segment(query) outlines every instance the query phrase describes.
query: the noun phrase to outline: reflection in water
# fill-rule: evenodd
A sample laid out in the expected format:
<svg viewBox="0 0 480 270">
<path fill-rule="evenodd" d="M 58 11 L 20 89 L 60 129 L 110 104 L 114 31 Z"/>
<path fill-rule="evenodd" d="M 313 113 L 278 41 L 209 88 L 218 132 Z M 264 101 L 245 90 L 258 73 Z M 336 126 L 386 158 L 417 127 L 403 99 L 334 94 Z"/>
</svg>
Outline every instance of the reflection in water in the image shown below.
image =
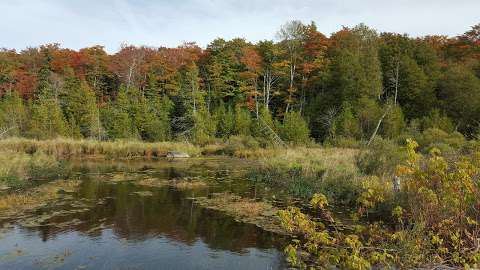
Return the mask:
<svg viewBox="0 0 480 270">
<path fill-rule="evenodd" d="M 63 199 L 38 211 L 27 221 L 18 221 L 16 225 L 0 234 L 0 269 L 201 269 L 279 269 L 284 268 L 283 256 L 279 250 L 281 246 L 281 239 L 252 225 L 239 223 L 220 213 L 199 207 L 192 203 L 191 197 L 202 196 L 228 188 L 237 193 L 249 193 L 249 185 L 243 181 L 231 181 L 235 174 L 231 168 L 242 169 L 238 162 L 229 160 L 196 160 L 171 163 L 161 161 L 153 163 L 133 162 L 121 164 L 84 163 L 74 169 L 80 172 L 79 177 L 84 180 L 76 194 L 66 194 Z M 154 188 L 137 186 L 134 181 L 105 182 L 105 178 L 114 176 L 121 171 L 127 180 L 139 177 L 159 177 L 167 179 L 189 177 L 203 177 L 212 182 L 212 187 L 204 189 L 181 191 L 168 187 Z M 38 222 L 32 222 L 32 218 L 36 218 Z"/>
</svg>

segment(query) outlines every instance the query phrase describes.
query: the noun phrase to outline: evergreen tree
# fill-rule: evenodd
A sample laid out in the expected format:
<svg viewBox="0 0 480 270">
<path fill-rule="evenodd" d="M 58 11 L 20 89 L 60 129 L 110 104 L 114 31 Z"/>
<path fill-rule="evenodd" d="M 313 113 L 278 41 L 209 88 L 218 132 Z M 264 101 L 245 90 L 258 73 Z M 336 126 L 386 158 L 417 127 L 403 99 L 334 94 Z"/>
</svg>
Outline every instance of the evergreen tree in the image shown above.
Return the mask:
<svg viewBox="0 0 480 270">
<path fill-rule="evenodd" d="M 53 99 L 39 97 L 39 99 L 32 103 L 30 111 L 31 116 L 29 120 L 27 135 L 28 136 L 40 139 L 45 139 L 54 138 L 60 136 L 65 136 L 69 135 L 69 133 L 65 119 L 62 111 L 58 103 Z"/>
<path fill-rule="evenodd" d="M 65 81 L 63 95 L 61 95 L 61 100 L 63 105 L 63 109 L 69 123 L 72 135 L 75 137 L 94 137 L 98 138 L 102 132 L 101 124 L 98 120 L 99 116 L 99 111 L 96 102 L 95 93 L 89 88 L 87 84 L 73 75 L 73 70 Z"/>
<path fill-rule="evenodd" d="M 216 121 L 204 107 L 200 107 L 193 115 L 193 121 L 194 125 L 191 132 L 193 142 L 200 144 L 205 144 L 211 142 L 215 138 L 215 134 L 217 129 Z"/>
<path fill-rule="evenodd" d="M 105 125 L 107 132 L 109 138 L 114 139 L 134 138 L 138 138 L 138 132 L 134 124 L 130 115 L 131 108 L 128 93 L 127 95 L 127 90 L 125 87 L 121 87 L 115 101 L 106 108 L 103 112 L 103 122 Z"/>
<path fill-rule="evenodd" d="M 245 109 L 238 106 L 237 107 L 235 111 L 235 124 L 234 133 L 237 135 L 251 136 L 251 128 L 252 124 L 251 113 L 246 109 Z"/>
<path fill-rule="evenodd" d="M 440 82 L 439 91 L 439 95 L 443 101 L 443 106 L 448 115 L 458 123 L 459 130 L 469 135 L 473 134 L 480 118 L 480 79 L 473 74 L 472 70 L 460 65 L 454 65 L 445 72 Z"/>
<path fill-rule="evenodd" d="M 310 132 L 308 126 L 306 122 L 302 117 L 299 112 L 291 111 L 285 114 L 283 122 L 280 128 L 280 135 L 282 139 L 288 142 L 295 144 L 307 144 L 310 140 Z"/>
<path fill-rule="evenodd" d="M 342 112 L 337 116 L 331 128 L 330 133 L 333 138 L 339 136 L 343 137 L 350 138 L 360 139 L 361 135 L 361 128 L 358 119 L 354 115 L 351 107 L 349 103 L 344 103 Z"/>
<path fill-rule="evenodd" d="M 230 137 L 234 132 L 235 124 L 235 115 L 231 107 L 226 108 L 222 101 L 216 110 L 215 115 L 218 122 L 217 133 L 218 137 L 226 138 Z"/>
<path fill-rule="evenodd" d="M 392 139 L 396 138 L 403 133 L 406 127 L 406 125 L 401 107 L 397 105 L 386 105 L 388 106 L 392 106 L 394 107 L 390 108 L 385 117 L 382 123 L 383 127 L 383 133 L 387 139 L 388 138 Z"/>
</svg>

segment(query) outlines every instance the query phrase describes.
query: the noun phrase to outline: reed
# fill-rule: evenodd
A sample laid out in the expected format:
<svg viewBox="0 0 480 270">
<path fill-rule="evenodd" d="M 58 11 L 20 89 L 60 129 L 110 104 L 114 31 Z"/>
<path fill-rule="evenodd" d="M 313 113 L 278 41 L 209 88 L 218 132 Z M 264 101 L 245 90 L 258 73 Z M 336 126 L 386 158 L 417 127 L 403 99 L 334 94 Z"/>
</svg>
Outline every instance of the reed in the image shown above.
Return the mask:
<svg viewBox="0 0 480 270">
<path fill-rule="evenodd" d="M 168 151 L 176 151 L 185 152 L 192 156 L 198 156 L 201 152 L 200 148 L 192 144 L 179 142 L 159 142 L 151 143 L 139 141 L 126 141 L 122 140 L 114 141 L 100 141 L 87 139 L 81 140 L 77 140 L 65 138 L 59 138 L 47 140 L 41 140 L 22 138 L 7 138 L 0 141 L 0 150 L 6 150 L 30 154 L 38 152 L 42 152 L 51 155 L 62 158 L 69 157 L 98 157 L 114 159 L 117 158 L 151 158 L 165 156 Z"/>
</svg>

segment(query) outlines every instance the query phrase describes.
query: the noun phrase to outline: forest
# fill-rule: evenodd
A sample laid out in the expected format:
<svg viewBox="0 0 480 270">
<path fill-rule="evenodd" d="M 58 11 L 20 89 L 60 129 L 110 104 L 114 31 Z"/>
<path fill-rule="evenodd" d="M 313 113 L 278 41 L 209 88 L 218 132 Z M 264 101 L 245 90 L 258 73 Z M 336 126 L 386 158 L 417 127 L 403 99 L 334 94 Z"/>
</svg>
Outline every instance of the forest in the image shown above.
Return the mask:
<svg viewBox="0 0 480 270">
<path fill-rule="evenodd" d="M 0 236 L 11 220 L 23 220 L 27 227 L 64 226 L 87 232 L 126 225 L 128 231 L 144 221 L 150 230 L 166 229 L 226 245 L 233 242 L 230 227 L 219 230 L 226 239 L 216 239 L 213 232 L 228 220 L 230 226 L 244 232 L 246 246 L 262 233 L 241 226 L 248 224 L 273 234 L 271 243 L 287 238 L 281 249 L 288 266 L 298 269 L 471 269 L 480 267 L 480 23 L 457 36 L 432 35 L 420 37 L 377 31 L 363 24 L 342 29 L 329 35 L 319 32 L 314 22 L 290 21 L 279 27 L 274 39 L 253 43 L 241 38 L 226 40 L 219 38 L 202 48 L 194 43 L 185 43 L 175 48 L 124 45 L 112 55 L 100 45 L 76 50 L 62 48 L 60 44 L 48 44 L 19 51 L 6 48 L 0 50 Z M 73 197 L 78 200 L 79 209 L 62 208 L 62 212 L 39 216 L 46 205 L 69 206 Z M 171 162 L 162 158 L 176 152 L 195 158 L 190 161 Z M 143 211 L 160 208 L 165 212 L 150 212 L 130 222 L 134 206 Z M 206 218 L 202 208 L 226 214 L 214 219 Z M 101 222 L 92 228 L 82 225 L 93 220 L 96 215 Z M 115 195 L 124 203 L 106 206 Z M 59 223 L 53 222 L 70 214 L 76 217 Z M 151 221 L 169 223 L 166 227 L 152 225 Z M 193 232 L 192 226 L 206 226 L 209 228 Z M 79 189 L 84 198 L 70 196 Z M 101 200 L 93 206 L 84 203 L 96 199 Z M 168 213 L 174 221 L 160 219 Z M 188 213 L 196 219 L 185 223 Z M 169 199 L 168 207 L 157 201 Z M 86 212 L 81 221 L 75 215 Z M 9 264 L 0 258 L 0 266 Z M 64 257 L 72 255 L 65 250 Z"/>
<path fill-rule="evenodd" d="M 394 33 L 380 33 L 362 24 L 352 28 L 344 28 L 328 37 L 318 31 L 315 23 L 305 25 L 298 21 L 291 21 L 282 26 L 276 35 L 276 41 L 266 40 L 253 44 L 241 38 L 229 40 L 215 39 L 204 50 L 193 43 L 186 43 L 176 48 L 157 48 L 123 45 L 116 54 L 108 54 L 100 45 L 75 51 L 51 44 L 19 51 L 2 49 L 0 53 L 0 124 L 3 136 L 18 136 L 42 139 L 58 137 L 93 138 L 102 140 L 139 139 L 146 141 L 186 140 L 194 143 L 203 144 L 234 135 L 254 136 L 263 144 L 268 143 L 254 126 L 259 118 L 276 131 L 284 141 L 295 144 L 304 144 L 313 140 L 317 142 L 341 143 L 368 142 L 374 133 L 384 138 L 396 139 L 434 129 L 443 136 L 463 136 L 469 140 L 478 136 L 480 121 L 480 25 L 476 25 L 459 37 L 431 36 L 416 38 Z"/>
</svg>

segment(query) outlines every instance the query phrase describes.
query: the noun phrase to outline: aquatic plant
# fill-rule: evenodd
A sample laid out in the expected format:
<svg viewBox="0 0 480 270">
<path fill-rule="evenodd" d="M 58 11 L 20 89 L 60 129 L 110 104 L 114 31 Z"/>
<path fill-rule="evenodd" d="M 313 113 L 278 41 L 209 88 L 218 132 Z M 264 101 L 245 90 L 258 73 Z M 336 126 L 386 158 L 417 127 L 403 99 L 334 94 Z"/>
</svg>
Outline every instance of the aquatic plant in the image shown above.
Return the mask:
<svg viewBox="0 0 480 270">
<path fill-rule="evenodd" d="M 0 196 L 0 209 L 3 214 L 13 211 L 13 212 L 18 213 L 24 210 L 28 210 L 44 204 L 50 200 L 57 198 L 59 195 L 59 191 L 61 190 L 69 192 L 73 192 L 79 184 L 80 182 L 76 180 L 59 180 L 57 181 L 53 181 L 32 189 L 26 191 L 21 193 L 4 194 Z"/>
</svg>

